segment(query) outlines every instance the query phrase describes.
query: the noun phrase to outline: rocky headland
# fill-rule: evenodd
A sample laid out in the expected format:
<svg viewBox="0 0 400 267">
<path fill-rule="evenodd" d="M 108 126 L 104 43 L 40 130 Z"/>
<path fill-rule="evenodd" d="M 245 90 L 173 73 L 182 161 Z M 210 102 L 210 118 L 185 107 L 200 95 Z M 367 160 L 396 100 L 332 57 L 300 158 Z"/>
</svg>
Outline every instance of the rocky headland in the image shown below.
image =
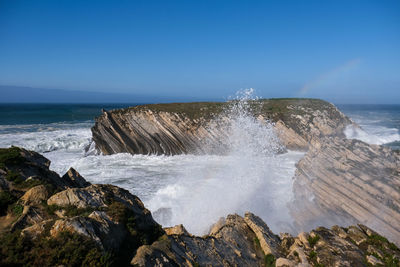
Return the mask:
<svg viewBox="0 0 400 267">
<path fill-rule="evenodd" d="M 135 154 L 158 154 L 173 155 L 185 153 L 219 153 L 226 144 L 230 120 L 235 117 L 237 112 L 247 112 L 259 120 L 272 122 L 283 145 L 289 149 L 307 150 L 311 141 L 327 136 L 335 136 L 344 137 L 343 130 L 348 125 L 353 123 L 333 105 L 324 101 L 315 99 L 265 99 L 246 101 L 245 106 L 240 101 L 159 104 L 145 105 L 110 111 L 104 111 L 102 115 L 98 117 L 92 130 L 92 134 L 97 150 L 105 154 L 111 154 L 125 152 Z M 241 104 L 239 108 L 234 107 Z"/>
<path fill-rule="evenodd" d="M 181 225 L 164 229 L 154 221 L 151 214 L 144 206 L 140 199 L 121 188 L 115 186 L 90 184 L 72 168 L 62 177 L 49 169 L 50 161 L 37 153 L 14 147 L 0 150 L 0 266 L 7 266 L 162 266 L 372 266 L 399 266 L 400 249 L 375 231 L 361 224 L 347 227 L 334 226 L 330 228 L 319 227 L 309 232 L 303 232 L 295 236 L 283 233 L 277 235 L 271 232 L 266 223 L 254 214 L 246 213 L 244 217 L 234 214 L 221 219 L 211 227 L 210 232 L 204 236 L 193 236 Z"/>
</svg>

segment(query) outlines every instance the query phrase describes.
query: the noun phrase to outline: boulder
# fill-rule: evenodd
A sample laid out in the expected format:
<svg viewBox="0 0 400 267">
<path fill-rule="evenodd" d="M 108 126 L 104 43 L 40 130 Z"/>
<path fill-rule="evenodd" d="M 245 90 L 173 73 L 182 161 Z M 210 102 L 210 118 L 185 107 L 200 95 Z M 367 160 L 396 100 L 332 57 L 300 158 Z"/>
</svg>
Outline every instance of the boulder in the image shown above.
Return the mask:
<svg viewBox="0 0 400 267">
<path fill-rule="evenodd" d="M 182 224 L 171 227 L 167 227 L 163 228 L 167 235 L 190 235 L 187 231 Z"/>
<path fill-rule="evenodd" d="M 21 199 L 24 203 L 24 205 L 39 205 L 44 201 L 48 199 L 49 195 L 49 193 L 47 189 L 44 185 L 38 185 L 28 190 L 21 198 Z"/>
<path fill-rule="evenodd" d="M 86 187 L 90 185 L 90 183 L 85 180 L 76 170 L 71 167 L 62 177 L 62 179 L 68 183 L 70 187 L 76 187 L 81 188 Z"/>
</svg>

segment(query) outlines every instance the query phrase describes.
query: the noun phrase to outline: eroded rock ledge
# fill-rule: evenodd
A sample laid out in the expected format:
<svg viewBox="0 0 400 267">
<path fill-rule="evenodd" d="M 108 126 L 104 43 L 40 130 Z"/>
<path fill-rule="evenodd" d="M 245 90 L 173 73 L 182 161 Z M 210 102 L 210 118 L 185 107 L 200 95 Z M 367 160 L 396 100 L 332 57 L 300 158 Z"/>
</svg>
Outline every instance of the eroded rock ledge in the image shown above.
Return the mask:
<svg viewBox="0 0 400 267">
<path fill-rule="evenodd" d="M 214 153 L 225 145 L 226 137 L 229 132 L 229 121 L 235 115 L 230 113 L 237 102 L 228 102 L 178 103 L 145 105 L 110 111 L 104 111 L 102 115 L 98 117 L 92 130 L 92 136 L 98 150 L 105 154 L 111 154 L 125 152 L 133 154 L 161 154 L 172 155 L 186 153 Z M 310 141 L 326 136 L 343 136 L 343 129 L 352 122 L 333 105 L 325 101 L 314 99 L 266 99 L 247 102 L 248 111 L 259 120 L 268 120 L 272 122 L 281 141 L 287 148 L 306 150 Z"/>
<path fill-rule="evenodd" d="M 294 181 L 293 189 L 295 196 L 295 202 L 292 206 L 292 212 L 295 219 L 300 228 L 309 229 L 318 225 L 347 224 L 362 223 L 383 233 L 396 243 L 400 243 L 400 155 L 387 147 L 367 144 L 361 141 L 336 138 L 326 138 L 311 143 L 310 149 L 298 163 Z"/>
<path fill-rule="evenodd" d="M 364 225 L 357 225 L 346 228 L 335 226 L 330 229 L 320 227 L 308 233 L 304 232 L 296 236 L 285 234 L 277 235 L 271 232 L 266 223 L 252 213 L 246 213 L 244 217 L 235 214 L 220 219 L 210 230 L 209 234 L 201 237 L 190 235 L 182 225 L 162 229 L 153 219 L 150 212 L 146 209 L 140 199 L 121 188 L 110 185 L 91 185 L 72 168 L 62 178 L 48 169 L 49 161 L 37 153 L 14 147 L 0 150 L 0 265 L 5 266 L 125 266 L 129 265 L 142 266 L 372 266 L 399 266 L 400 249 L 388 240 Z"/>
<path fill-rule="evenodd" d="M 395 266 L 399 263 L 400 251 L 397 247 L 375 232 L 363 225 L 356 225 L 346 228 L 334 226 L 330 229 L 319 227 L 307 233 L 303 232 L 296 236 L 284 233 L 279 236 L 275 235 L 262 220 L 253 214 L 247 212 L 243 218 L 237 214 L 228 215 L 226 219 L 222 219 L 213 227 L 208 235 L 201 237 L 190 235 L 181 225 L 166 229 L 167 235 L 152 244 L 140 247 L 130 264 L 143 267 L 154 266 L 281 266 L 379 266 Z"/>
</svg>

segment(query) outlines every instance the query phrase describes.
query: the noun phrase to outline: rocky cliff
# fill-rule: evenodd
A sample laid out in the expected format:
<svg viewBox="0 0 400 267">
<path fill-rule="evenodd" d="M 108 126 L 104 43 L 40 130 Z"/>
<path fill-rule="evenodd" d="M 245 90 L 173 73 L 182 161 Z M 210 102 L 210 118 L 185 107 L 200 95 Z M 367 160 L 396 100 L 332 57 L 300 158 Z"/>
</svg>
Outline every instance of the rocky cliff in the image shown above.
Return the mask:
<svg viewBox="0 0 400 267">
<path fill-rule="evenodd" d="M 238 101 L 233 101 L 222 103 L 179 103 L 146 105 L 111 111 L 104 111 L 102 115 L 98 117 L 92 130 L 92 136 L 98 150 L 105 154 L 111 154 L 125 152 L 136 154 L 161 154 L 172 155 L 184 153 L 219 153 L 226 144 L 226 137 L 229 133 L 229 122 L 236 116 Z M 313 99 L 265 99 L 265 100 L 246 101 L 246 111 L 259 120 L 272 122 L 281 141 L 287 148 L 306 150 L 310 141 L 326 136 L 343 136 L 343 129 L 352 122 L 333 105 L 325 101 Z"/>
<path fill-rule="evenodd" d="M 253 214 L 247 212 L 244 217 L 235 214 L 219 220 L 211 229 L 209 234 L 201 237 L 190 235 L 182 225 L 163 229 L 152 218 L 150 213 L 139 199 L 125 190 L 111 185 L 93 185 L 89 183 L 72 168 L 62 178 L 48 169 L 49 161 L 37 153 L 13 147 L 8 149 L 0 149 L 0 266 L 7 266 L 161 266 L 372 266 L 399 266 L 400 252 L 399 248 L 384 237 L 363 225 L 352 226 L 345 228 L 335 226 L 330 229 L 321 227 L 306 233 L 304 232 L 295 237 L 288 234 L 275 235 L 262 220 Z"/>
<path fill-rule="evenodd" d="M 356 222 L 365 224 L 385 234 L 393 241 L 400 242 L 400 155 L 389 148 L 375 145 L 369 145 L 361 141 L 336 138 L 327 138 L 311 143 L 310 149 L 302 159 L 298 162 L 294 182 L 295 203 L 293 203 L 293 214 L 301 228 L 309 229 L 318 225 L 347 224 Z"/>
</svg>

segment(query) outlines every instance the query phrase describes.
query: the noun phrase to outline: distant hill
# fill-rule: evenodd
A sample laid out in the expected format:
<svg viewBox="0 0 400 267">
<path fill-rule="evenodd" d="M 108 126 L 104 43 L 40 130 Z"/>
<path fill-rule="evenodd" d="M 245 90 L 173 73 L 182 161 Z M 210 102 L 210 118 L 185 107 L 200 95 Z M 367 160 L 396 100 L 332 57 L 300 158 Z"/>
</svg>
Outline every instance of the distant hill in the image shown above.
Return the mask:
<svg viewBox="0 0 400 267">
<path fill-rule="evenodd" d="M 176 101 L 178 102 L 193 101 L 200 100 L 198 99 L 183 97 L 175 97 L 144 95 L 132 94 L 116 93 L 96 92 L 72 90 L 50 89 L 26 87 L 14 86 L 5 86 L 0 85 L 0 103 L 156 103 Z"/>
</svg>

